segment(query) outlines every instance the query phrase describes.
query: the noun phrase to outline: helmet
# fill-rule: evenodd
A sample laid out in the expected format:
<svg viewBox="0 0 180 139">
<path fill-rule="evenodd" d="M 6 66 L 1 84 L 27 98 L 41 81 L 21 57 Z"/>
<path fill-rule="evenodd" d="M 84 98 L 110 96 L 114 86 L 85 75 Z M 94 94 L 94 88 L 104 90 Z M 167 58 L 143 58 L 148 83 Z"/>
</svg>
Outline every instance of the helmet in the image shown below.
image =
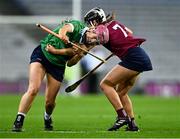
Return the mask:
<svg viewBox="0 0 180 139">
<path fill-rule="evenodd" d="M 98 23 L 102 23 L 106 21 L 106 16 L 104 10 L 98 7 L 96 7 L 92 9 L 86 13 L 84 17 L 84 21 L 88 24 L 89 24 L 91 23 L 89 22 L 94 20 Z"/>
<path fill-rule="evenodd" d="M 95 30 L 94 32 L 97 34 L 97 40 L 98 40 L 100 44 L 104 44 L 108 42 L 109 40 L 109 32 L 108 28 L 104 25 L 98 25 Z"/>
</svg>

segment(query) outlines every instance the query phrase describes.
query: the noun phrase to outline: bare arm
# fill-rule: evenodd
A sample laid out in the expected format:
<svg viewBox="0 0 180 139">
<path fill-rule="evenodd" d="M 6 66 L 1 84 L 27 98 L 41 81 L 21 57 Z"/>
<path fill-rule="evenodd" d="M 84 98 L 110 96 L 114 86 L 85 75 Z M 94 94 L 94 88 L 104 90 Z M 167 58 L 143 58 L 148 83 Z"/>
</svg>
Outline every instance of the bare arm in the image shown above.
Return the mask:
<svg viewBox="0 0 180 139">
<path fill-rule="evenodd" d="M 74 55 L 69 61 L 68 59 L 67 66 L 70 67 L 74 65 L 77 64 L 84 55 L 83 53 L 81 53 Z"/>
<path fill-rule="evenodd" d="M 77 53 L 69 60 L 68 59 L 67 66 L 70 67 L 78 63 L 84 55 L 85 55 L 87 54 L 82 51 L 83 50 L 78 49 Z M 81 47 L 89 51 L 91 49 L 96 46 L 94 45 L 87 47 L 83 44 L 82 46 L 81 44 Z"/>
<path fill-rule="evenodd" d="M 71 57 L 71 58 L 69 61 L 68 59 L 67 66 L 70 67 L 78 63 L 85 54 L 86 56 L 86 53 L 80 49 L 79 49 L 75 47 L 70 48 L 58 49 L 54 48 L 52 45 L 48 44 L 46 48 L 46 52 L 47 51 L 53 54 L 62 55 L 67 55 Z M 81 47 L 89 51 L 91 49 L 94 47 L 95 47 L 95 45 L 87 47 L 83 44 L 82 43 Z"/>
<path fill-rule="evenodd" d="M 75 49 L 71 48 L 57 49 L 52 46 L 53 45 L 48 44 L 46 47 L 46 51 L 47 51 L 53 54 L 61 55 L 74 56 L 76 53 Z"/>
<path fill-rule="evenodd" d="M 70 24 L 65 24 L 59 31 L 60 36 L 61 34 L 61 40 L 62 40 L 66 43 L 68 43 L 69 39 L 67 35 L 65 34 L 68 32 L 73 32 L 74 28 L 74 26 L 73 25 L 69 23 Z"/>
</svg>

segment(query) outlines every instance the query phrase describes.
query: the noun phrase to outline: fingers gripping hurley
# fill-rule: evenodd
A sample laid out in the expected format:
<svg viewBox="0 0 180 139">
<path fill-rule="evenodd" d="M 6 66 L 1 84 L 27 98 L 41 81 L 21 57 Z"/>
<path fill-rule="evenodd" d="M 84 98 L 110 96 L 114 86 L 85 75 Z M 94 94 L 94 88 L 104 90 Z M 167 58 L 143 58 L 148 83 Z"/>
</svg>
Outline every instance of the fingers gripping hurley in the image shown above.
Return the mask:
<svg viewBox="0 0 180 139">
<path fill-rule="evenodd" d="M 66 92 L 68 93 L 74 91 L 81 83 L 84 79 L 88 77 L 97 69 L 105 62 L 102 62 L 100 63 L 93 69 L 86 74 L 82 77 L 81 78 L 81 79 L 76 82 L 65 89 Z M 104 59 L 106 60 L 110 59 L 113 55 L 114 54 L 110 54 L 107 58 Z"/>
<path fill-rule="evenodd" d="M 104 63 L 106 62 L 106 61 L 97 56 L 92 53 L 91 53 L 85 49 L 82 48 L 76 44 L 72 43 L 74 42 L 69 41 L 68 43 L 69 43 L 74 46 L 78 48 L 92 56 L 101 61 Z M 51 34 L 55 36 L 60 39 L 61 39 L 61 35 L 56 33 L 52 31 L 46 27 L 40 24 L 36 24 L 36 26 Z"/>
</svg>

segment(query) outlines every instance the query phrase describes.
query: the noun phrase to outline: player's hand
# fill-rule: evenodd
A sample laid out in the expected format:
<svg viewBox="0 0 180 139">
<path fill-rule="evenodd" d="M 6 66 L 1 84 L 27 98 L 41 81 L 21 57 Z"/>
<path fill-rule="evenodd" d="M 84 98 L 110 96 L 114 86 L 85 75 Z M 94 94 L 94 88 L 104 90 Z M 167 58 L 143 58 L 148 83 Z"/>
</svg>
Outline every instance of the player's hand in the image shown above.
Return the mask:
<svg viewBox="0 0 180 139">
<path fill-rule="evenodd" d="M 55 49 L 52 45 L 48 44 L 47 45 L 45 49 L 47 49 L 45 50 L 53 54 L 56 54 L 56 47 Z"/>
<path fill-rule="evenodd" d="M 72 46 L 72 48 L 75 54 L 78 54 L 81 50 L 78 48 L 74 46 Z"/>
<path fill-rule="evenodd" d="M 79 55 L 86 55 L 87 53 L 80 49 L 75 46 L 71 47 L 73 48 L 75 53 Z M 82 48 L 88 51 L 88 49 L 84 44 L 80 44 L 76 43 L 78 45 Z"/>
</svg>

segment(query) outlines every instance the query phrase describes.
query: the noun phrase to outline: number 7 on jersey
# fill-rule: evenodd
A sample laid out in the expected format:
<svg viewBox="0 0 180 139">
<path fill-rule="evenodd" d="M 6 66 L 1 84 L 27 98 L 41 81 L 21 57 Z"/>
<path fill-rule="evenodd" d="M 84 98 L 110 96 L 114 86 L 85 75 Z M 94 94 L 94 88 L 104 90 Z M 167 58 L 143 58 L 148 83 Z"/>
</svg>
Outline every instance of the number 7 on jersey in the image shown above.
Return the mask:
<svg viewBox="0 0 180 139">
<path fill-rule="evenodd" d="M 124 29 L 118 24 L 115 24 L 112 28 L 115 30 L 120 29 L 123 33 L 126 38 L 128 35 Z"/>
</svg>

